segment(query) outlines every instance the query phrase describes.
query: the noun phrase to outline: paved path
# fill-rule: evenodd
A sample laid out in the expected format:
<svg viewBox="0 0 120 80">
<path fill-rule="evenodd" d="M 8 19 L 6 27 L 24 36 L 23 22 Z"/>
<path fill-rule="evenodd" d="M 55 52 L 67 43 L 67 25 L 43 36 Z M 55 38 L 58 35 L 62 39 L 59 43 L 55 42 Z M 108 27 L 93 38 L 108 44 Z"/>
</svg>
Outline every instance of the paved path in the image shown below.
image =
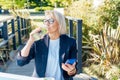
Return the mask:
<svg viewBox="0 0 120 80">
<path fill-rule="evenodd" d="M 16 59 L 14 59 L 14 60 L 9 66 L 5 72 L 8 73 L 16 74 L 20 75 L 31 76 L 33 71 L 34 63 L 33 59 L 29 64 L 22 67 L 21 67 L 16 64 Z"/>
<path fill-rule="evenodd" d="M 17 52 L 15 53 L 13 54 L 15 55 L 11 55 L 12 59 L 12 63 L 11 61 L 10 63 L 5 71 L 7 73 L 17 74 L 20 75 L 31 76 L 33 71 L 34 63 L 33 59 L 29 64 L 22 67 L 18 66 L 16 60 L 16 56 L 18 52 Z M 21 50 L 24 46 L 25 45 L 21 45 L 18 49 L 19 50 Z"/>
</svg>

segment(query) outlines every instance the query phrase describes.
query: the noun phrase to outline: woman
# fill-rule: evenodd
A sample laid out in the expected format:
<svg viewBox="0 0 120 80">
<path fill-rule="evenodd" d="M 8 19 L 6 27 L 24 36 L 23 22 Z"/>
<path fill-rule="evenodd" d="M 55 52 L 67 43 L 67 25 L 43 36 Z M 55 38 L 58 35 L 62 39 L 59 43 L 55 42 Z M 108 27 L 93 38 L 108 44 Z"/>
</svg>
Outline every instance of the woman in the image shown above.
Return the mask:
<svg viewBox="0 0 120 80">
<path fill-rule="evenodd" d="M 48 26 L 47 27 L 47 33 L 42 39 L 35 41 L 33 35 L 36 33 L 41 31 L 40 27 L 34 30 L 30 33 L 30 37 L 27 43 L 23 49 L 21 51 L 17 57 L 17 62 L 19 66 L 22 66 L 29 63 L 31 59 L 35 58 L 35 69 L 33 75 L 33 76 L 40 77 L 54 77 L 55 79 L 56 80 L 73 80 L 73 78 L 72 78 L 76 73 L 77 72 L 76 67 L 76 62 L 72 63 L 74 64 L 64 63 L 68 60 L 66 59 L 77 59 L 77 54 L 76 43 L 75 39 L 71 38 L 66 35 L 66 25 L 64 16 L 60 13 L 56 11 L 52 10 L 51 11 L 47 11 L 45 12 L 45 16 L 44 25 Z"/>
</svg>

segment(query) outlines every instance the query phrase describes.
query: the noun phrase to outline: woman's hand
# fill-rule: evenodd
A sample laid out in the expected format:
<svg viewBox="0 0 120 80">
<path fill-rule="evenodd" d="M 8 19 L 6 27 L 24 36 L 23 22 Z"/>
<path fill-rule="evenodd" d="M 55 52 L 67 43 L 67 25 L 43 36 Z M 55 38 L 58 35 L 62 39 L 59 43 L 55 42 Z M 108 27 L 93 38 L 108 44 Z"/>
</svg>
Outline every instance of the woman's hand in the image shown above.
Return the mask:
<svg viewBox="0 0 120 80">
<path fill-rule="evenodd" d="M 27 43 L 23 49 L 21 51 L 21 56 L 26 57 L 30 54 L 29 53 L 31 46 L 34 42 L 33 34 L 34 34 L 40 31 L 42 29 L 39 28 L 34 29 L 30 34 L 30 37 Z"/>
<path fill-rule="evenodd" d="M 33 42 L 35 41 L 34 37 L 33 36 L 34 34 L 40 32 L 41 30 L 41 28 L 39 27 L 35 29 L 30 33 L 30 37 L 29 40 Z"/>
<path fill-rule="evenodd" d="M 74 75 L 76 72 L 76 66 L 75 68 L 76 63 L 76 61 L 74 64 L 70 65 L 71 64 L 66 64 L 62 63 L 62 69 L 66 71 L 67 72 L 69 76 Z"/>
</svg>

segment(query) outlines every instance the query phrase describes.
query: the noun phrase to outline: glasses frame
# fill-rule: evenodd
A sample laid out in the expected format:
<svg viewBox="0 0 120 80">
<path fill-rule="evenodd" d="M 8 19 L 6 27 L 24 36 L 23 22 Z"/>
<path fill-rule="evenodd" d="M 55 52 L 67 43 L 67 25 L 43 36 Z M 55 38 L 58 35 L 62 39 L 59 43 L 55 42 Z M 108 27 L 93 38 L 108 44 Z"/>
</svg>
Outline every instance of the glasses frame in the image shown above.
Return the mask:
<svg viewBox="0 0 120 80">
<path fill-rule="evenodd" d="M 44 19 L 43 22 L 45 25 L 48 21 L 49 24 L 52 24 L 56 21 L 52 18 L 48 19 Z"/>
</svg>

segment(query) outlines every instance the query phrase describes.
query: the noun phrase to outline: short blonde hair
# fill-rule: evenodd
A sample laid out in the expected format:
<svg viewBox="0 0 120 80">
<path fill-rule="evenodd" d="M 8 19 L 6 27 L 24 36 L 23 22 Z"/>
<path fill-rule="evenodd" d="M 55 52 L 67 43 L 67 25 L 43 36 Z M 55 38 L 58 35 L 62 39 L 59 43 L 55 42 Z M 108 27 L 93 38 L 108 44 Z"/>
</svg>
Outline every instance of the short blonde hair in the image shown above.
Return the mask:
<svg viewBox="0 0 120 80">
<path fill-rule="evenodd" d="M 45 11 L 45 16 L 48 15 L 54 16 L 56 19 L 60 27 L 59 29 L 59 33 L 62 34 L 66 34 L 66 24 L 64 15 L 63 15 L 57 11 L 53 10 L 49 10 Z"/>
</svg>

